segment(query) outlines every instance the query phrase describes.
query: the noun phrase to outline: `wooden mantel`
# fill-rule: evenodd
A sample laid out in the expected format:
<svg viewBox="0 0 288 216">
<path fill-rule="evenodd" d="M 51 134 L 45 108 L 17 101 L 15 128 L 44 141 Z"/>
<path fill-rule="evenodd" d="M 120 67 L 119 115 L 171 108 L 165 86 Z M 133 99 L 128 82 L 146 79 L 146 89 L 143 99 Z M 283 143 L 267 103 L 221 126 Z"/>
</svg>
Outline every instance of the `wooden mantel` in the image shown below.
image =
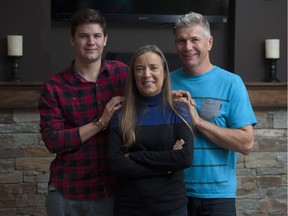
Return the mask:
<svg viewBox="0 0 288 216">
<path fill-rule="evenodd" d="M 38 104 L 39 95 L 41 90 L 41 82 L 0 82 L 0 108 L 37 108 Z M 245 84 L 247 88 L 251 102 L 254 107 L 287 107 L 287 82 L 276 83 L 260 82 L 250 82 Z"/>
<path fill-rule="evenodd" d="M 0 108 L 36 108 L 38 107 L 38 103 L 39 97 L 41 90 L 41 86 L 42 82 L 0 82 Z"/>
<path fill-rule="evenodd" d="M 245 84 L 253 107 L 287 107 L 287 82 L 272 83 L 266 82 L 246 82 Z"/>
</svg>

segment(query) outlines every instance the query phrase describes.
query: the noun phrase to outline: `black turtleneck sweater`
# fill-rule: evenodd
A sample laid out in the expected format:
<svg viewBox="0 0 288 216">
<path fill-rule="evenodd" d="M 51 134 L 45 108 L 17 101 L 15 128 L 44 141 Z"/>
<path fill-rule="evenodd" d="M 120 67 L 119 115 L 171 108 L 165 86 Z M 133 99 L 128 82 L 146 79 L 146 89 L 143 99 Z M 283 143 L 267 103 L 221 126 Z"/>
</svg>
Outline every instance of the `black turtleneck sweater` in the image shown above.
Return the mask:
<svg viewBox="0 0 288 216">
<path fill-rule="evenodd" d="M 129 158 L 124 156 L 123 141 L 118 128 L 120 111 L 114 116 L 111 123 L 108 149 L 110 166 L 112 170 L 119 178 L 119 184 L 115 204 L 115 216 L 164 216 L 186 205 L 187 201 L 183 179 L 183 169 L 188 167 L 192 164 L 193 150 L 193 135 L 187 125 L 170 109 L 164 106 L 162 100 L 162 94 L 152 97 L 142 97 L 140 107 L 137 111 L 139 114 L 136 129 L 136 142 L 129 150 Z M 183 104 L 177 104 L 177 111 L 191 124 L 188 108 Z M 173 146 L 178 139 L 182 139 L 186 142 L 182 150 L 172 150 Z"/>
</svg>

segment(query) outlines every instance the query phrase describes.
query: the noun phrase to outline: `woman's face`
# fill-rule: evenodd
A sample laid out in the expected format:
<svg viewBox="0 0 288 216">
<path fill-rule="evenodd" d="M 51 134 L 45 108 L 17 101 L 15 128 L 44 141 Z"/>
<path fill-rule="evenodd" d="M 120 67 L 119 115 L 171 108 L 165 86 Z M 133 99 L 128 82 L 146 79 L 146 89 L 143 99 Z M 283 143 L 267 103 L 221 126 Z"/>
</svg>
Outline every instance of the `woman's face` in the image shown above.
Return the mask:
<svg viewBox="0 0 288 216">
<path fill-rule="evenodd" d="M 161 90 L 163 85 L 165 75 L 164 74 L 164 70 L 161 58 L 158 54 L 152 52 L 148 52 L 146 53 L 141 55 L 137 57 L 133 68 L 136 85 L 140 93 L 144 96 L 149 97 L 157 95 Z"/>
</svg>

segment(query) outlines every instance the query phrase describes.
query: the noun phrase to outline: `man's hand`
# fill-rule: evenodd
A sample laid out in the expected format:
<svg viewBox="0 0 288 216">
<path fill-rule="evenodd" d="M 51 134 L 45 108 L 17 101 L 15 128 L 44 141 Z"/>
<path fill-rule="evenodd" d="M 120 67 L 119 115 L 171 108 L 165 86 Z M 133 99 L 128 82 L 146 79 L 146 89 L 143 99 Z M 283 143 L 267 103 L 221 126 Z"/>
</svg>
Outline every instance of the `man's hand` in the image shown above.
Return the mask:
<svg viewBox="0 0 288 216">
<path fill-rule="evenodd" d="M 120 96 L 116 96 L 112 98 L 111 99 L 106 105 L 101 117 L 101 119 L 105 126 L 107 126 L 109 123 L 115 111 L 116 111 L 122 107 L 122 102 L 124 101 L 124 97 Z"/>
<path fill-rule="evenodd" d="M 201 118 L 200 118 L 196 109 L 196 104 L 195 102 L 190 95 L 191 94 L 187 91 L 179 90 L 175 91 L 172 91 L 173 95 L 175 101 L 179 102 L 183 102 L 187 104 L 189 108 L 190 113 L 194 126 L 197 128 L 198 123 L 201 121 Z"/>
<path fill-rule="evenodd" d="M 189 92 L 188 91 L 178 90 L 174 90 L 173 92 L 172 90 L 173 97 L 175 101 L 179 102 L 183 102 L 187 103 L 187 104 L 192 106 L 196 106 L 196 104 L 192 98 Z"/>
</svg>

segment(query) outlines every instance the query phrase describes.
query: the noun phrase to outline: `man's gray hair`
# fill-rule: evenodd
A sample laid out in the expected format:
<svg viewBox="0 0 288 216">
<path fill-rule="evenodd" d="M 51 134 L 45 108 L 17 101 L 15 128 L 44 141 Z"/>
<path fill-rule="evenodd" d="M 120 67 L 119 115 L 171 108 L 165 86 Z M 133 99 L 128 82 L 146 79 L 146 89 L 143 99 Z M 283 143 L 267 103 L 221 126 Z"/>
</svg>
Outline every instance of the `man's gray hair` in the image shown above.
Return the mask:
<svg viewBox="0 0 288 216">
<path fill-rule="evenodd" d="M 174 26 L 174 33 L 179 28 L 183 27 L 187 27 L 195 25 L 199 25 L 203 27 L 204 33 L 207 38 L 207 39 L 211 36 L 210 25 L 207 19 L 205 19 L 203 15 L 195 12 L 190 12 L 180 17 L 176 22 Z"/>
</svg>

